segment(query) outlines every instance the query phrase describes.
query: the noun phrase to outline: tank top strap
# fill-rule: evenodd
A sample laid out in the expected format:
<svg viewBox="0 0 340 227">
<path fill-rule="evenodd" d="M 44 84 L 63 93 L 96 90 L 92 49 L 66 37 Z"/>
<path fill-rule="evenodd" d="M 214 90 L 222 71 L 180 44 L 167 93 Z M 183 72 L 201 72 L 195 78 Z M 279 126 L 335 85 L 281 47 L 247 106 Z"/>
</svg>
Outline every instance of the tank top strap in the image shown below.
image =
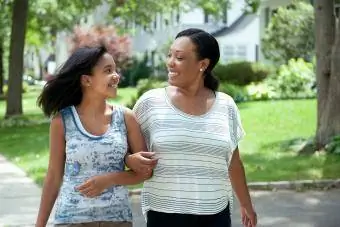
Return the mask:
<svg viewBox="0 0 340 227">
<path fill-rule="evenodd" d="M 122 106 L 118 105 L 114 105 L 113 107 L 112 122 L 112 127 L 125 133 L 127 133 L 127 131 L 125 121 L 125 108 Z"/>
<path fill-rule="evenodd" d="M 64 127 L 65 136 L 67 136 L 71 134 L 72 132 L 77 131 L 77 127 L 75 123 L 74 116 L 73 112 L 72 111 L 71 106 L 70 106 L 61 110 L 60 113 L 63 121 Z"/>
</svg>

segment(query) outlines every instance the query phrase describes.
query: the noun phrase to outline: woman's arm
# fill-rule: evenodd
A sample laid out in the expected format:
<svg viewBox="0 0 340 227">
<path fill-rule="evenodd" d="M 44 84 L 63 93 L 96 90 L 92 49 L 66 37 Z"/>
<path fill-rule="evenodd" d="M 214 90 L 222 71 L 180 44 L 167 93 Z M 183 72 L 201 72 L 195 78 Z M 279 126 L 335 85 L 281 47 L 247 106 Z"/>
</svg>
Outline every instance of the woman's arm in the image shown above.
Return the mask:
<svg viewBox="0 0 340 227">
<path fill-rule="evenodd" d="M 62 182 L 62 178 L 64 173 L 65 153 L 65 145 L 64 128 L 62 119 L 60 114 L 52 119 L 50 126 L 50 152 L 49 163 L 46 177 L 45 178 L 42 193 L 39 211 L 36 223 L 36 227 L 45 227 L 48 220 L 56 199 Z"/>
<path fill-rule="evenodd" d="M 238 146 L 233 153 L 233 155 L 230 162 L 229 169 L 229 175 L 231 182 L 233 188 L 236 194 L 238 200 L 240 204 L 242 212 L 246 212 L 246 217 L 242 217 L 244 223 L 245 222 L 253 224 L 248 226 L 256 226 L 257 222 L 257 218 L 256 215 L 251 199 L 249 192 L 248 185 L 247 187 L 245 172 L 243 164 L 239 154 L 239 151 Z M 249 220 L 244 220 L 245 218 Z"/>
</svg>

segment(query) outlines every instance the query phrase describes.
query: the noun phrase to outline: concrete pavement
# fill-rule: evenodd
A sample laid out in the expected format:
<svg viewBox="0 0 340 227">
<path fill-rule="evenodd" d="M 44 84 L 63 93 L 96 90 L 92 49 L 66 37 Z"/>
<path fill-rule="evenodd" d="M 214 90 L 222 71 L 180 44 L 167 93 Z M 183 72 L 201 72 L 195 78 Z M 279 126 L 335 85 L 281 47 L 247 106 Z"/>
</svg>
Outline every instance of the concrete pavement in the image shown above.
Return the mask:
<svg viewBox="0 0 340 227">
<path fill-rule="evenodd" d="M 263 191 L 255 191 L 251 192 L 258 216 L 258 227 L 340 227 L 340 190 L 332 190 L 330 191 L 309 191 L 301 193 L 290 191 L 279 191 L 275 192 Z M 139 197 L 133 197 L 132 201 L 133 201 L 135 227 L 144 227 L 146 226 L 139 207 Z M 235 202 L 235 206 L 232 218 L 233 227 L 242 227 L 237 202 Z"/>
<path fill-rule="evenodd" d="M 340 189 L 335 189 L 328 191 L 308 191 L 304 192 L 286 191 L 254 191 L 251 193 L 256 207 L 259 218 L 259 227 L 340 227 Z M 40 200 L 41 189 L 35 185 L 31 179 L 27 178 L 24 172 L 17 167 L 0 156 L 0 227 L 9 226 L 16 226 L 20 227 L 33 226 L 36 218 Z M 145 227 L 144 219 L 141 214 L 139 196 L 136 195 L 131 197 L 134 216 L 134 227 Z M 232 218 L 233 223 L 233 227 L 241 227 L 237 203 L 236 203 Z"/>
</svg>

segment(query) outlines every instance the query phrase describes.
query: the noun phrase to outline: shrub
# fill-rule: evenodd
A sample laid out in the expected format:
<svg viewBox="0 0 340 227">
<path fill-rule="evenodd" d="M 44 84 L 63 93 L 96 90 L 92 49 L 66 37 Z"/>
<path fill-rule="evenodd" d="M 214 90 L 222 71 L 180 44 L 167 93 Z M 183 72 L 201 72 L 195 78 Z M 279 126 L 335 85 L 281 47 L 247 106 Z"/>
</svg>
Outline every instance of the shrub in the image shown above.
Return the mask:
<svg viewBox="0 0 340 227">
<path fill-rule="evenodd" d="M 247 92 L 245 88 L 241 86 L 231 84 L 227 83 L 221 83 L 219 90 L 220 91 L 225 93 L 229 95 L 233 98 L 235 102 L 242 102 L 247 100 L 248 98 Z"/>
<path fill-rule="evenodd" d="M 255 84 L 253 83 L 245 87 L 248 96 L 248 100 L 267 100 L 277 98 L 277 95 L 275 91 L 274 92 L 274 88 L 266 83 L 261 83 Z"/>
<path fill-rule="evenodd" d="M 331 142 L 326 145 L 325 150 L 329 153 L 340 154 L 340 135 L 337 135 L 332 138 Z"/>
<path fill-rule="evenodd" d="M 279 7 L 276 13 L 271 17 L 270 22 L 265 31 L 262 41 L 262 52 L 266 58 L 278 64 L 287 63 L 289 59 L 296 58 L 303 58 L 309 61 L 315 52 L 314 19 L 314 9 L 311 3 L 300 1 L 292 1 L 291 5 Z"/>
<path fill-rule="evenodd" d="M 218 64 L 213 71 L 218 78 L 222 82 L 227 82 L 235 85 L 244 86 L 249 84 L 253 82 L 259 82 L 264 80 L 268 75 L 272 73 L 272 68 L 266 65 L 259 63 L 254 63 L 245 61 L 236 62 L 230 63 L 226 65 Z"/>
<path fill-rule="evenodd" d="M 27 82 L 22 82 L 22 93 L 25 93 L 29 90 L 29 86 Z M 8 90 L 8 86 L 6 83 L 3 87 L 4 94 L 6 97 Z"/>
<path fill-rule="evenodd" d="M 167 82 L 158 80 L 156 79 L 142 79 L 138 81 L 137 86 L 137 93 L 135 97 L 134 96 L 128 105 L 126 106 L 132 109 L 139 97 L 147 91 L 152 89 L 165 87 L 167 86 Z"/>
<path fill-rule="evenodd" d="M 288 64 L 282 65 L 279 68 L 277 75 L 272 77 L 267 81 L 270 86 L 272 86 L 280 98 L 306 98 L 315 97 L 316 93 L 315 89 L 316 79 L 315 73 L 314 71 L 314 67 L 312 63 L 306 62 L 302 59 L 292 59 L 288 61 Z"/>
<path fill-rule="evenodd" d="M 114 26 L 106 26 L 96 25 L 90 28 L 82 27 L 75 27 L 73 33 L 70 38 L 71 48 L 70 52 L 72 53 L 77 48 L 85 46 L 96 46 L 100 44 L 104 44 L 110 54 L 112 55 L 119 70 L 124 69 L 128 64 L 131 58 L 131 41 L 129 36 L 125 35 L 120 35 L 117 30 Z"/>
<path fill-rule="evenodd" d="M 121 76 L 122 76 L 120 84 L 120 87 L 135 86 L 136 86 L 139 80 L 141 79 L 148 78 L 151 76 L 152 72 L 152 67 L 148 66 L 148 59 L 146 55 L 142 60 L 140 60 L 136 58 L 133 59 L 132 64 L 128 64 L 130 65 L 124 70 L 122 72 Z"/>
</svg>

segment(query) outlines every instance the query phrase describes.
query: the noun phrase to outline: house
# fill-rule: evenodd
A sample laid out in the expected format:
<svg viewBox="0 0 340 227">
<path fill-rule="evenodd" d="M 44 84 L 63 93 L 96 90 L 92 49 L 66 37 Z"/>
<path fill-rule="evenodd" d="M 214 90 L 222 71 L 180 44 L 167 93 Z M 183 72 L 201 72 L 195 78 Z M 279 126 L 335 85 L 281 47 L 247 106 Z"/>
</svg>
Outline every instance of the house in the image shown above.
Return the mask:
<svg viewBox="0 0 340 227">
<path fill-rule="evenodd" d="M 218 21 L 208 15 L 205 15 L 202 9 L 188 9 L 181 12 L 175 10 L 171 13 L 165 15 L 161 14 L 157 15 L 152 23 L 152 32 L 148 32 L 141 26 L 132 25 L 132 50 L 134 54 L 154 53 L 161 49 L 172 40 L 179 31 L 188 28 L 200 28 L 212 34 L 218 41 L 220 45 L 221 58 L 220 62 L 225 63 L 235 60 L 260 61 L 266 61 L 261 52 L 261 38 L 273 12 L 280 6 L 288 5 L 293 0 L 261 0 L 261 4 L 257 13 L 253 14 L 248 14 L 244 12 L 245 0 L 238 0 L 233 2 L 231 7 L 225 10 L 224 16 Z M 60 32 L 56 42 L 57 49 L 56 58 L 57 65 L 60 65 L 66 58 L 68 54 L 67 41 L 67 34 L 64 32 Z M 87 17 L 83 24 L 85 27 L 104 22 L 108 7 L 104 5 L 99 7 L 93 14 Z"/>
<path fill-rule="evenodd" d="M 244 0 L 233 1 L 232 6 L 226 10 L 225 17 L 220 21 L 216 21 L 212 18 L 206 17 L 202 9 L 194 9 L 187 12 L 183 12 L 178 15 L 175 20 L 171 17 L 172 21 L 166 23 L 162 22 L 160 14 L 154 22 L 153 33 L 146 32 L 141 28 L 137 29 L 133 37 L 133 51 L 136 53 L 141 52 L 152 51 L 160 48 L 174 38 L 177 33 L 182 30 L 191 27 L 200 28 L 212 34 L 219 41 L 221 56 L 220 61 L 224 63 L 236 60 L 259 61 L 266 61 L 261 51 L 261 39 L 270 20 L 271 15 L 275 12 L 278 7 L 288 5 L 292 0 L 262 0 L 258 12 L 254 14 L 249 14 L 243 11 L 245 4 Z"/>
</svg>

